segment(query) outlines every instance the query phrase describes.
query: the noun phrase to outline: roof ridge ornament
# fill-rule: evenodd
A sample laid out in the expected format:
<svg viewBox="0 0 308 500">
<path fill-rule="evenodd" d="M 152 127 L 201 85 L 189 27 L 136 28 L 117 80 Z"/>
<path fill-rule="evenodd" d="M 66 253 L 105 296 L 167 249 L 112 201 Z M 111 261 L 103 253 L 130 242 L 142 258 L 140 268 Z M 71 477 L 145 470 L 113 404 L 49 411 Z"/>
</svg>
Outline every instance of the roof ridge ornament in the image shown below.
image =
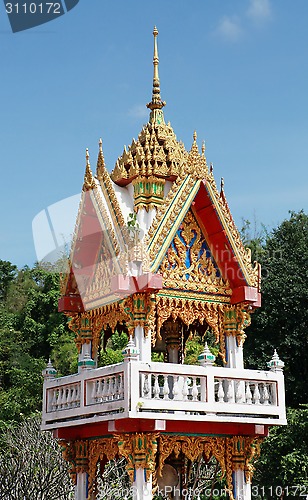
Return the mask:
<svg viewBox="0 0 308 500">
<path fill-rule="evenodd" d="M 84 181 L 83 190 L 86 191 L 95 187 L 95 179 L 92 172 L 89 159 L 89 151 L 87 147 L 86 149 L 86 168 L 85 172 Z"/>
<path fill-rule="evenodd" d="M 99 150 L 97 164 L 96 172 L 96 176 L 98 180 L 102 180 L 104 175 L 104 172 L 106 169 L 105 161 L 103 151 L 102 143 L 102 139 L 100 137 L 99 142 Z"/>
<path fill-rule="evenodd" d="M 151 111 L 150 118 L 150 122 L 159 124 L 164 123 L 164 119 L 162 109 L 167 103 L 161 99 L 160 90 L 160 83 L 158 67 L 159 67 L 158 47 L 157 42 L 158 31 L 155 25 L 153 31 L 154 40 L 154 44 L 153 67 L 154 65 L 153 81 L 152 100 L 146 105 Z"/>
</svg>

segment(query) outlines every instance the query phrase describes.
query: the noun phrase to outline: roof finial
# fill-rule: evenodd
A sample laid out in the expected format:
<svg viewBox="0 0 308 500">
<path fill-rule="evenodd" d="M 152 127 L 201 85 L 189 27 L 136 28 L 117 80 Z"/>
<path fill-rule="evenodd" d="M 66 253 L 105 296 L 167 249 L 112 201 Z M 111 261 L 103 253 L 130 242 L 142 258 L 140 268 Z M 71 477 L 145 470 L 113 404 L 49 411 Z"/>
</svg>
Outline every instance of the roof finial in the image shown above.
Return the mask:
<svg viewBox="0 0 308 500">
<path fill-rule="evenodd" d="M 154 38 L 154 52 L 153 61 L 154 69 L 153 82 L 152 101 L 146 105 L 152 111 L 156 109 L 161 109 L 165 106 L 165 102 L 161 100 L 160 91 L 160 84 L 158 68 L 159 64 L 158 50 L 157 41 L 158 31 L 155 25 L 153 32 Z"/>
<path fill-rule="evenodd" d="M 83 190 L 86 191 L 95 187 L 95 181 L 91 168 L 89 160 L 89 151 L 87 147 L 86 149 L 86 168 L 85 172 L 84 181 Z"/>
<path fill-rule="evenodd" d="M 197 133 L 195 129 L 194 131 L 193 135 L 193 139 L 194 143 L 196 143 L 197 137 Z"/>
<path fill-rule="evenodd" d="M 101 137 L 99 140 L 99 152 L 98 156 L 96 172 L 96 176 L 98 180 L 102 180 L 103 179 L 106 168 L 105 163 L 103 152 L 102 141 Z"/>
<path fill-rule="evenodd" d="M 202 145 L 202 149 L 201 150 L 203 158 L 205 155 L 206 145 L 204 140 L 203 140 Z"/>
</svg>

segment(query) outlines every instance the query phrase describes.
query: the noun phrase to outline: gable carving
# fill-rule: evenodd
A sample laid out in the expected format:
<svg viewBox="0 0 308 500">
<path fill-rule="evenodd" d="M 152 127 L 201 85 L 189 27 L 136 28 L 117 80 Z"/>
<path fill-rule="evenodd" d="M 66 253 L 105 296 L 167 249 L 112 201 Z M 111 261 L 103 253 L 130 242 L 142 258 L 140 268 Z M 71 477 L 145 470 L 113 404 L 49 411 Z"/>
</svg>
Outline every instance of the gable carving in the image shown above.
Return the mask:
<svg viewBox="0 0 308 500">
<path fill-rule="evenodd" d="M 164 287 L 175 289 L 192 290 L 202 292 L 210 293 L 231 294 L 229 282 L 223 279 L 215 261 L 210 253 L 208 245 L 194 216 L 191 211 L 188 211 L 171 244 L 163 260 L 159 269 L 159 273 L 163 276 Z"/>
</svg>

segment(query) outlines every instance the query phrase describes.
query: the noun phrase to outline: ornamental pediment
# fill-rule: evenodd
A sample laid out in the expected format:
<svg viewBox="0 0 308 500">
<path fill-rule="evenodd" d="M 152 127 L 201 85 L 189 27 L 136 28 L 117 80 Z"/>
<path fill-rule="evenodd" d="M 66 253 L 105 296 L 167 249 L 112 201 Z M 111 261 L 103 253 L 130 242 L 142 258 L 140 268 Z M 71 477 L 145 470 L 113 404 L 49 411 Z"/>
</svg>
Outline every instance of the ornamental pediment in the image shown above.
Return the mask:
<svg viewBox="0 0 308 500">
<path fill-rule="evenodd" d="M 206 238 L 201 229 L 193 213 L 189 210 L 184 218 L 175 235 L 159 268 L 158 272 L 162 275 L 164 288 L 188 290 L 199 292 L 208 293 L 232 294 L 228 280 L 224 279 L 216 262 L 210 251 Z"/>
</svg>

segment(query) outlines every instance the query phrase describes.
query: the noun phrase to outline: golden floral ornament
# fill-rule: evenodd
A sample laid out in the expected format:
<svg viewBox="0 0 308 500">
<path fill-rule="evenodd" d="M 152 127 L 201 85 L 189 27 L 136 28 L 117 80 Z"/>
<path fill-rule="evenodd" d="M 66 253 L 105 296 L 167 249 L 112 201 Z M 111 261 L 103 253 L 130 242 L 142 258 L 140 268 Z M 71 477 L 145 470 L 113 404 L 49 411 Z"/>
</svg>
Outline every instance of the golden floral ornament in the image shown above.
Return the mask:
<svg viewBox="0 0 308 500">
<path fill-rule="evenodd" d="M 188 211 L 173 240 L 170 245 L 159 269 L 159 273 L 162 274 L 165 288 L 188 290 L 193 290 L 197 292 L 225 294 L 231 295 L 232 291 L 228 282 L 223 279 L 217 266 L 213 258 L 210 254 L 206 240 L 192 212 Z"/>
<path fill-rule="evenodd" d="M 118 442 L 119 455 L 125 457 L 127 461 L 126 469 L 132 482 L 134 481 L 134 471 L 141 468 L 145 470 L 146 481 L 150 481 L 150 476 L 155 473 L 155 463 L 158 441 L 157 443 L 158 433 L 135 433 L 133 434 L 124 434 L 114 435 Z"/>
<path fill-rule="evenodd" d="M 98 461 L 108 461 L 113 460 L 119 455 L 119 450 L 117 440 L 112 437 L 104 438 L 94 439 L 89 441 L 89 463 L 88 467 L 89 481 L 89 491 L 90 493 L 94 491 L 96 487 L 96 483 L 97 465 Z"/>
</svg>

